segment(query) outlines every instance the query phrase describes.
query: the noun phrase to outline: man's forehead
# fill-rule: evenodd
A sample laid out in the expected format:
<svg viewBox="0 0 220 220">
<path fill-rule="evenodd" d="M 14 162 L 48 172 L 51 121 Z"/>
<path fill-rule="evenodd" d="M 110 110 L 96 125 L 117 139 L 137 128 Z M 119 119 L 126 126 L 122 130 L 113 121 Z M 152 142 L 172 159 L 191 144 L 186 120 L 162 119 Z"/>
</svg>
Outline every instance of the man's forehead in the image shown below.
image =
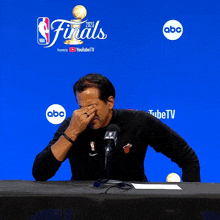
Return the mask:
<svg viewBox="0 0 220 220">
<path fill-rule="evenodd" d="M 87 106 L 92 104 L 96 104 L 96 103 L 99 99 L 99 90 L 95 88 L 89 88 L 85 90 L 76 94 L 77 101 L 80 106 Z"/>
<path fill-rule="evenodd" d="M 81 96 L 79 97 L 84 96 L 82 97 L 87 96 L 99 97 L 100 94 L 99 89 L 92 87 L 88 87 L 90 88 L 86 88 L 85 90 L 81 92 L 77 92 L 77 96 Z"/>
</svg>

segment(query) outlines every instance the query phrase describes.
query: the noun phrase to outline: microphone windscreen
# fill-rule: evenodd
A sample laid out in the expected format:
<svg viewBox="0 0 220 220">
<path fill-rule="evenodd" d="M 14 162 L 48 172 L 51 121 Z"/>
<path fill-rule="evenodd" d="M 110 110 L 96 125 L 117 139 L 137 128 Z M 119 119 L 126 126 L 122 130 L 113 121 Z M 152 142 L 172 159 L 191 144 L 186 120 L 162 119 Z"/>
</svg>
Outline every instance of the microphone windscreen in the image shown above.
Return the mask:
<svg viewBox="0 0 220 220">
<path fill-rule="evenodd" d="M 116 131 L 118 135 L 120 133 L 120 129 L 118 125 L 114 124 L 110 124 L 107 128 L 106 131 Z"/>
</svg>

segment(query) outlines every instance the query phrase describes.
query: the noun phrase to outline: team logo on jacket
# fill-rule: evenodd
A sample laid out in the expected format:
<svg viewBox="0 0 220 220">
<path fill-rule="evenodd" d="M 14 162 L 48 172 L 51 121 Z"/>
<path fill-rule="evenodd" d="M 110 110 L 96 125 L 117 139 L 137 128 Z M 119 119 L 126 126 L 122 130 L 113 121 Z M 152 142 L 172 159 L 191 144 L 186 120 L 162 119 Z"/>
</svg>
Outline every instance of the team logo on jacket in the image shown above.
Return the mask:
<svg viewBox="0 0 220 220">
<path fill-rule="evenodd" d="M 126 154 L 130 152 L 130 148 L 132 147 L 132 144 L 129 143 L 123 147 L 124 151 L 125 154 L 126 152 Z"/>
<path fill-rule="evenodd" d="M 92 140 L 90 143 L 90 146 L 92 153 L 89 153 L 89 156 L 94 156 L 98 154 L 99 153 L 95 153 L 95 144 Z"/>
<path fill-rule="evenodd" d="M 95 151 L 95 144 L 92 140 L 90 143 L 91 151 Z"/>
</svg>

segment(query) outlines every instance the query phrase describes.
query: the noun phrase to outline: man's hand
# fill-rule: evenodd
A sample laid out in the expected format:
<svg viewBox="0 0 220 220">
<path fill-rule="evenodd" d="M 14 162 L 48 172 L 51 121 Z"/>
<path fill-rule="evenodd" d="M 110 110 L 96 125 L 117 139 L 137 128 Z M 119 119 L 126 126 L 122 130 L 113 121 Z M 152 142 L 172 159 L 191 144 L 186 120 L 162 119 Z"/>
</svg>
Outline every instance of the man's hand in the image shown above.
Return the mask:
<svg viewBox="0 0 220 220">
<path fill-rule="evenodd" d="M 87 107 L 83 107 L 79 109 L 74 111 L 72 117 L 70 124 L 66 131 L 68 133 L 72 132 L 70 133 L 73 134 L 69 136 L 75 135 L 73 136 L 78 136 L 79 134 L 85 130 L 89 123 L 93 118 L 97 109 L 96 105 L 91 105 Z"/>
<path fill-rule="evenodd" d="M 90 105 L 92 106 L 84 107 L 74 111 L 72 117 L 70 124 L 66 130 L 65 133 L 68 137 L 72 139 L 72 141 L 75 141 L 78 135 L 85 130 L 89 123 L 95 115 L 95 113 L 97 109 L 96 105 Z M 72 145 L 65 137 L 61 136 L 57 142 L 51 146 L 51 150 L 55 158 L 59 161 L 64 161 L 68 152 Z"/>
</svg>

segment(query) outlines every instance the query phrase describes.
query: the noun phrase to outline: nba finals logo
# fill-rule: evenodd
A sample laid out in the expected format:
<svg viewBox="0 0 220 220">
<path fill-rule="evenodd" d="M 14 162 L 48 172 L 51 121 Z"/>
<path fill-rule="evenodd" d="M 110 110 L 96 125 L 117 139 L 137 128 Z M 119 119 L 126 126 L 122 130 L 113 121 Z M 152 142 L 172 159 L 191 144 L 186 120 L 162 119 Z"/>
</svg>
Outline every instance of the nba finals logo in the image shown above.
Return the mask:
<svg viewBox="0 0 220 220">
<path fill-rule="evenodd" d="M 50 32 L 49 27 L 50 23 L 49 22 L 49 18 L 45 17 L 39 17 L 37 20 L 37 41 L 39 45 L 48 45 L 50 42 Z"/>
<path fill-rule="evenodd" d="M 83 39 L 102 39 L 102 40 L 107 38 L 107 33 L 106 35 L 102 29 L 103 28 L 99 28 L 100 20 L 96 21 L 89 22 L 88 19 L 83 21 L 83 20 L 87 15 L 87 11 L 85 7 L 81 5 L 78 5 L 73 8 L 72 13 L 72 14 L 75 19 L 70 20 L 58 19 L 51 22 L 51 27 L 49 23 L 49 18 L 45 17 L 39 17 L 37 20 L 38 33 L 37 38 L 38 44 L 42 45 L 46 48 L 52 47 L 56 42 L 60 34 L 62 34 L 64 39 L 63 43 L 66 45 L 79 45 L 83 44 Z M 55 34 L 54 38 L 52 39 L 50 44 L 50 28 Z M 56 26 L 56 29 L 53 27 Z M 73 52 L 72 50 L 69 52 Z"/>
</svg>

